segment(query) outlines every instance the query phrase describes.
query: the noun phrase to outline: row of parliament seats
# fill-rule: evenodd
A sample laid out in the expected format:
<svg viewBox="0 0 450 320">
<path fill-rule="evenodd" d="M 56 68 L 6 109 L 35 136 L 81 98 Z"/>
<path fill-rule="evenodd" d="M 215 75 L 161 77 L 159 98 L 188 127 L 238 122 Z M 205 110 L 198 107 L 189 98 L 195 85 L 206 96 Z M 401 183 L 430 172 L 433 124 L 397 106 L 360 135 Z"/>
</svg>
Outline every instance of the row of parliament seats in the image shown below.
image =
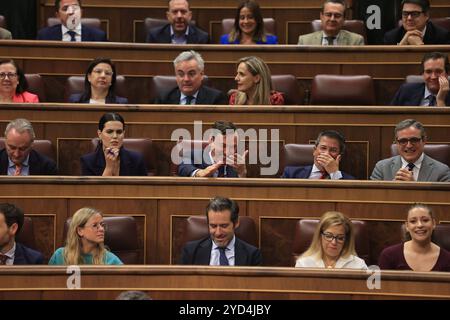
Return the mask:
<svg viewBox="0 0 450 320">
<path fill-rule="evenodd" d="M 149 176 L 164 175 L 164 173 L 158 172 L 158 162 L 162 158 L 166 158 L 167 155 L 161 155 L 157 153 L 151 139 L 147 138 L 126 138 L 124 141 L 124 147 L 142 154 L 147 167 Z M 285 166 L 300 166 L 311 165 L 313 162 L 313 144 L 285 144 L 280 152 L 280 167 L 281 171 Z M 435 159 L 450 166 L 450 144 L 425 144 L 425 153 Z M 40 153 L 45 155 L 50 158 L 56 160 L 55 150 L 50 140 L 35 140 L 33 144 L 33 148 Z M 182 157 L 182 152 L 188 148 L 192 150 L 200 147 L 205 148 L 209 142 L 206 141 L 185 140 L 178 143 L 179 156 Z M 171 162 L 168 166 L 171 169 L 169 174 L 175 176 L 179 167 Z M 92 152 L 97 148 L 98 142 L 98 138 L 92 138 L 90 152 Z M 395 143 L 391 147 L 391 156 L 398 155 Z M 0 138 L 0 150 L 5 147 L 4 138 Z M 277 174 L 281 175 L 282 171 Z M 78 159 L 73 160 L 78 162 Z"/>
<path fill-rule="evenodd" d="M 309 100 L 309 104 L 314 105 L 349 105 L 368 106 L 377 105 L 374 82 L 371 76 L 367 75 L 342 75 L 320 74 L 315 76 L 312 81 Z M 273 89 L 284 93 L 285 97 L 286 105 L 300 105 L 304 104 L 299 84 L 294 76 L 289 74 L 282 75 L 272 75 L 271 79 L 272 83 Z M 149 103 L 155 100 L 160 93 L 169 91 L 177 86 L 175 76 L 156 76 L 150 78 L 149 91 L 150 96 Z M 42 78 L 39 74 L 26 74 L 25 76 L 29 85 L 29 91 L 38 95 L 41 102 L 48 102 L 46 90 L 50 90 L 50 88 L 46 87 Z M 64 98 L 67 102 L 70 95 L 76 93 L 82 93 L 84 90 L 84 76 L 68 76 L 65 86 Z M 139 100 L 137 97 L 129 97 L 129 92 L 125 76 L 118 75 L 116 78 L 116 94 L 130 99 L 132 98 Z M 414 75 L 408 75 L 405 82 L 419 82 L 423 81 L 422 76 Z M 206 77 L 205 84 L 211 85 L 211 80 Z M 129 99 L 130 104 L 134 102 Z"/>
<path fill-rule="evenodd" d="M 103 218 L 107 227 L 105 238 L 105 245 L 114 253 L 126 264 L 140 264 L 142 260 L 141 254 L 138 242 L 138 235 L 136 222 L 134 218 L 130 216 L 108 216 Z M 292 246 L 292 265 L 295 265 L 295 259 L 304 252 L 309 246 L 319 222 L 317 219 L 301 219 L 296 223 L 294 239 Z M 367 265 L 378 263 L 372 259 L 368 226 L 365 221 L 357 220 L 352 220 L 355 232 L 355 247 L 359 257 L 365 260 Z M 186 221 L 183 239 L 183 243 L 204 238 L 208 236 L 208 227 L 206 217 L 202 215 L 200 216 L 190 216 Z M 256 226 L 254 221 L 251 217 L 245 216 L 241 216 L 236 233 L 237 237 L 257 247 L 258 245 Z M 31 217 L 25 217 L 24 224 L 16 240 L 31 248 L 37 249 L 33 227 L 33 223 Z M 438 224 L 433 235 L 433 241 L 447 250 L 450 250 L 450 224 Z M 398 241 L 405 240 L 405 227 L 402 223 L 398 236 Z M 65 221 L 63 236 L 65 240 L 71 218 Z"/>
</svg>

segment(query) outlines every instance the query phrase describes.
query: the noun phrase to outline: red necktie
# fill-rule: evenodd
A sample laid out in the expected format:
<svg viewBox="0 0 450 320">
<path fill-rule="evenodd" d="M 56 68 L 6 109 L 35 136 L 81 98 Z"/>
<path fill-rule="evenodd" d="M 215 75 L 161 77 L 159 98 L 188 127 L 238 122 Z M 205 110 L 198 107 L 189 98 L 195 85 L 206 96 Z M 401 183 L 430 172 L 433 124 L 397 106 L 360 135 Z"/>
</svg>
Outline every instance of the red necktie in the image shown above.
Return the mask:
<svg viewBox="0 0 450 320">
<path fill-rule="evenodd" d="M 15 173 L 14 171 L 14 176 L 19 176 L 21 175 L 21 171 L 22 167 L 20 164 L 16 164 Z"/>
<path fill-rule="evenodd" d="M 323 170 L 325 171 L 319 171 L 321 172 L 321 176 L 320 179 L 327 179 L 328 178 L 328 174 L 327 171 Z"/>
</svg>

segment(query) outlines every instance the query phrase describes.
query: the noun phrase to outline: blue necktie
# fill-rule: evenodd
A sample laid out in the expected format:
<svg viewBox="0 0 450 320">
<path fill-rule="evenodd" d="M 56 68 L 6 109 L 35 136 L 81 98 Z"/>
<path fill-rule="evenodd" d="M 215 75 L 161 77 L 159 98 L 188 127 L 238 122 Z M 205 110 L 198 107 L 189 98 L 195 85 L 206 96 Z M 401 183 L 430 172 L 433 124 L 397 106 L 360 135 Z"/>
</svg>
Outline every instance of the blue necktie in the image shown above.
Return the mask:
<svg viewBox="0 0 450 320">
<path fill-rule="evenodd" d="M 428 100 L 429 98 L 429 106 L 436 106 L 436 97 L 433 95 L 429 95 Z"/>
<path fill-rule="evenodd" d="M 191 105 L 192 101 L 196 98 L 193 96 L 186 96 L 186 105 Z"/>
<path fill-rule="evenodd" d="M 409 171 L 413 171 L 414 166 L 415 167 L 414 163 L 409 163 L 408 162 L 407 167 Z"/>
<path fill-rule="evenodd" d="M 70 35 L 71 39 L 70 41 L 72 42 L 76 42 L 76 37 L 75 39 L 76 33 L 76 32 L 69 30 L 67 33 Z"/>
<path fill-rule="evenodd" d="M 220 254 L 219 261 L 221 266 L 228 266 L 229 264 L 228 258 L 226 256 L 225 252 L 226 248 L 218 247 L 217 249 L 219 250 Z"/>
</svg>

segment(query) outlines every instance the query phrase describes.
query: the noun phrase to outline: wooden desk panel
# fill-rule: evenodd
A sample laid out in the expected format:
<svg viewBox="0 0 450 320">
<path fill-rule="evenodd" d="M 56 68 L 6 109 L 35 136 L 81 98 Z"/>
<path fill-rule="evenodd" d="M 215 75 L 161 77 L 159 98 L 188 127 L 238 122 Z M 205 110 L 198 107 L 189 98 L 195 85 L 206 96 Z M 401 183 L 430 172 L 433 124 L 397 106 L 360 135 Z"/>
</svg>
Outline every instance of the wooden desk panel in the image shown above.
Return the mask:
<svg viewBox="0 0 450 320">
<path fill-rule="evenodd" d="M 368 289 L 367 282 L 368 274 L 364 271 L 281 268 L 251 268 L 148 266 L 143 267 L 131 266 L 107 267 L 81 266 L 81 289 L 67 289 L 67 280 L 66 267 L 15 267 L 3 267 L 0 271 L 0 299 L 87 299 L 91 300 L 104 299 L 115 299 L 120 292 L 128 290 L 141 290 L 147 292 L 153 299 L 180 299 L 185 300 L 202 299 L 243 300 L 266 299 L 270 300 L 281 299 L 435 299 L 450 299 L 450 274 L 435 272 L 426 273 L 398 271 L 381 272 L 381 289 Z"/>
<path fill-rule="evenodd" d="M 131 215 L 137 218 L 146 264 L 169 264 L 176 261 L 182 244 L 185 218 L 190 215 L 204 214 L 204 210 L 210 198 L 220 195 L 236 199 L 241 207 L 241 215 L 252 217 L 256 223 L 258 239 L 267 266 L 292 266 L 290 247 L 293 237 L 293 226 L 300 218 L 319 217 L 327 210 L 340 210 L 351 218 L 371 221 L 375 241 L 373 258 L 375 262 L 381 247 L 399 241 L 390 231 L 397 230 L 399 222 L 404 220 L 408 206 L 418 201 L 429 204 L 442 223 L 450 223 L 450 204 L 449 199 L 450 183 L 412 183 L 344 181 L 322 181 L 267 179 L 217 179 L 162 177 L 117 178 L 75 177 L 5 177 L 0 177 L 0 202 L 12 202 L 23 208 L 26 214 L 39 221 L 35 226 L 41 226 L 34 231 L 43 252 L 50 252 L 63 243 L 62 234 L 64 221 L 82 206 L 94 206 L 108 215 Z M 49 242 L 47 235 L 42 233 L 44 223 L 49 230 L 55 230 L 56 238 L 54 243 Z M 56 217 L 52 221 L 39 214 L 52 214 Z"/>
</svg>

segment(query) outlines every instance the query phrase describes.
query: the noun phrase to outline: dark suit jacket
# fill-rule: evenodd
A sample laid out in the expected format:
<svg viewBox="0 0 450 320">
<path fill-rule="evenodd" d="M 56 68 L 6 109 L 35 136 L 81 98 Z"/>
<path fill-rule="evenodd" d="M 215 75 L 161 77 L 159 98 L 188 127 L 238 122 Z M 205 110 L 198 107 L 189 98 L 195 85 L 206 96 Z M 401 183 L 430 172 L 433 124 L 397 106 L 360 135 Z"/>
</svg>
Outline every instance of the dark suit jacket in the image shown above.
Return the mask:
<svg viewBox="0 0 450 320">
<path fill-rule="evenodd" d="M 21 244 L 16 242 L 16 247 L 14 261 L 14 265 L 40 264 L 43 264 L 44 260 L 44 259 L 43 255 L 39 252 L 35 250 L 29 248 Z"/>
<path fill-rule="evenodd" d="M 199 90 L 195 104 L 198 105 L 228 105 L 228 99 L 224 93 L 216 89 L 206 86 L 202 85 Z M 163 93 L 153 102 L 156 104 L 179 104 L 180 102 L 181 93 L 178 87 L 175 87 L 167 93 Z"/>
<path fill-rule="evenodd" d="M 146 42 L 151 43 L 172 43 L 170 32 L 170 25 L 168 22 L 166 25 L 154 28 L 150 30 L 147 36 Z M 209 44 L 209 35 L 204 31 L 190 24 L 189 28 L 189 32 L 187 36 L 187 44 Z"/>
<path fill-rule="evenodd" d="M 204 169 L 213 164 L 212 163 L 204 161 L 203 156 L 203 152 L 208 153 L 208 148 L 202 150 L 192 150 L 190 158 L 183 158 L 182 163 L 178 166 L 178 170 L 177 172 L 178 176 L 186 177 L 190 177 L 195 170 L 200 169 Z M 238 175 L 235 169 L 231 166 L 225 165 L 220 168 L 219 171 L 225 174 L 225 166 L 226 168 L 226 173 L 225 177 L 232 178 L 237 178 Z"/>
<path fill-rule="evenodd" d="M 148 175 L 146 167 L 142 156 L 137 152 L 131 151 L 126 149 L 122 147 L 119 152 L 120 162 L 120 167 L 119 176 L 146 176 Z M 106 165 L 105 159 L 102 148 L 100 146 L 95 152 L 82 156 L 80 160 L 81 162 L 81 175 L 96 176 L 100 176 L 102 175 Z"/>
<path fill-rule="evenodd" d="M 108 104 L 126 104 L 128 103 L 128 99 L 123 97 L 118 96 L 114 96 L 114 98 L 113 99 L 109 99 L 109 97 L 107 97 L 105 102 Z M 81 98 L 82 94 L 73 94 L 69 97 L 69 101 L 67 102 L 74 103 L 89 103 L 89 99 L 81 101 Z"/>
<path fill-rule="evenodd" d="M 430 21 L 427 22 L 426 31 L 423 40 L 424 44 L 450 44 L 450 32 L 440 27 L 435 25 Z M 389 45 L 395 45 L 399 43 L 402 39 L 406 32 L 406 30 L 402 27 L 398 27 L 385 33 L 384 38 L 384 44 Z"/>
<path fill-rule="evenodd" d="M 31 150 L 29 158 L 29 175 L 57 175 L 57 170 L 56 163 L 52 160 L 45 156 L 40 154 L 36 150 Z M 7 175 L 8 165 L 8 156 L 5 148 L 0 151 L 0 175 Z"/>
<path fill-rule="evenodd" d="M 304 179 L 308 179 L 312 171 L 313 166 L 312 165 L 308 166 L 302 166 L 298 167 L 294 166 L 286 166 L 281 177 L 282 178 L 293 178 Z M 352 176 L 342 171 L 341 170 L 342 176 L 341 180 L 353 180 L 356 179 Z"/>
<path fill-rule="evenodd" d="M 390 104 L 394 106 L 420 106 L 421 102 L 424 97 L 425 87 L 425 83 L 406 83 L 402 85 L 396 93 Z M 450 106 L 450 94 L 448 94 L 446 98 L 446 106 Z"/>
<path fill-rule="evenodd" d="M 209 237 L 189 242 L 185 245 L 182 252 L 180 264 L 187 265 L 209 265 L 211 256 L 212 244 L 211 238 Z M 235 266 L 257 266 L 261 265 L 262 261 L 260 250 L 257 248 L 236 237 L 235 240 Z"/>
<path fill-rule="evenodd" d="M 53 26 L 44 28 L 38 31 L 37 40 L 51 40 L 62 41 L 62 34 L 61 23 Z M 107 41 L 106 34 L 103 30 L 98 29 L 89 27 L 82 24 L 82 29 L 81 33 L 82 37 L 82 41 Z"/>
</svg>

